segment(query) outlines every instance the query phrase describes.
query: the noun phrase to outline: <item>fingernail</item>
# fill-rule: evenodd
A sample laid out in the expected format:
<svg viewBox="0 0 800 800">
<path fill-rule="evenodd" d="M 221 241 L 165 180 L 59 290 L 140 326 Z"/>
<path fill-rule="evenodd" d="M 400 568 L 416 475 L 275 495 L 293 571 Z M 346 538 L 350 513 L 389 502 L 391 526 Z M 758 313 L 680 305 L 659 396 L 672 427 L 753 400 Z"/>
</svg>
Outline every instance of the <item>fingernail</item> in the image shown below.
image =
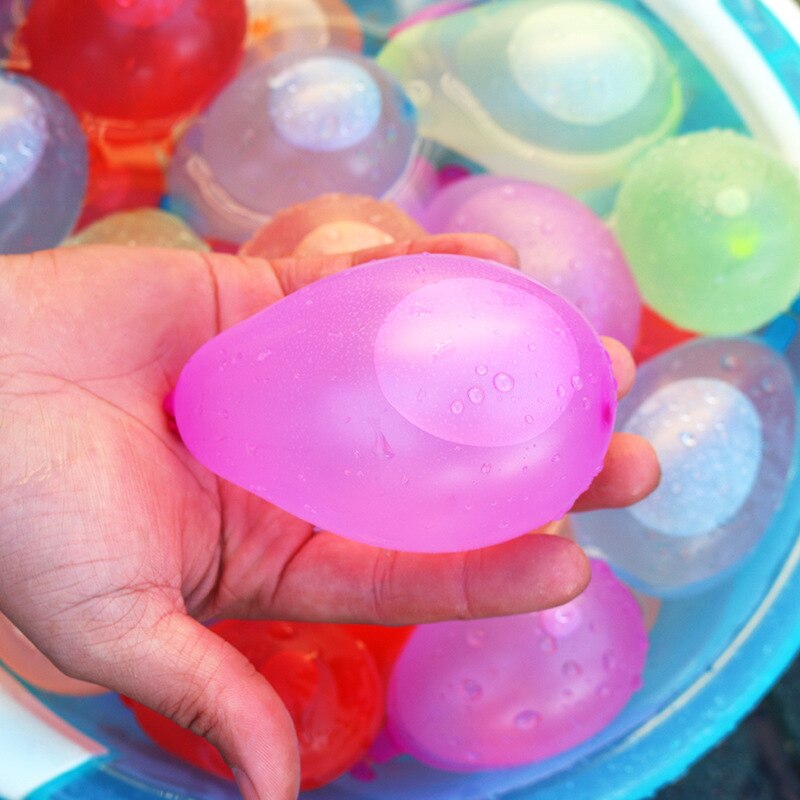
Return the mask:
<svg viewBox="0 0 800 800">
<path fill-rule="evenodd" d="M 259 800 L 259 797 L 252 782 L 246 773 L 242 770 L 238 768 L 233 768 L 232 771 L 237 785 L 244 800 Z"/>
</svg>

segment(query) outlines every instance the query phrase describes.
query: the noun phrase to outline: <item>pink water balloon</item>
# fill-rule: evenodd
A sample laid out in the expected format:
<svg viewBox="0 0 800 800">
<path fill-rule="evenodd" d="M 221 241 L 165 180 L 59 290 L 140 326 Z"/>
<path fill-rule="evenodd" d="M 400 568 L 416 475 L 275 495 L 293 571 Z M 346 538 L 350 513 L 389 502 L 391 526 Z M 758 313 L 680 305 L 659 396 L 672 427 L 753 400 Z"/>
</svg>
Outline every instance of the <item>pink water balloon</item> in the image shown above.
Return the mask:
<svg viewBox="0 0 800 800">
<path fill-rule="evenodd" d="M 557 189 L 537 183 L 489 175 L 478 175 L 466 178 L 446 187 L 437 194 L 420 219 L 423 225 L 432 232 L 481 232 L 495 235 L 509 242 L 519 253 L 521 270 L 565 297 L 580 309 L 600 334 L 614 337 L 630 348 L 636 343 L 642 310 L 639 293 L 620 246 L 602 219 L 582 203 Z"/>
<path fill-rule="evenodd" d="M 605 562 L 593 561 L 591 583 L 582 595 L 562 606 L 536 613 L 492 619 L 448 622 L 419 626 L 412 634 L 392 671 L 387 702 L 389 734 L 405 751 L 427 764 L 455 771 L 469 771 L 521 765 L 551 757 L 581 743 L 608 725 L 620 712 L 640 684 L 647 651 L 647 636 L 640 608 L 630 591 L 616 579 Z"/>
<path fill-rule="evenodd" d="M 323 528 L 365 543 L 410 551 L 438 552 L 471 549 L 507 540 L 563 515 L 600 470 L 612 430 L 616 404 L 615 384 L 609 357 L 593 330 L 569 303 L 517 271 L 491 262 L 462 256 L 425 254 L 377 261 L 314 283 L 216 337 L 190 358 L 179 379 L 173 404 L 182 439 L 200 462 L 224 478 Z"/>
</svg>

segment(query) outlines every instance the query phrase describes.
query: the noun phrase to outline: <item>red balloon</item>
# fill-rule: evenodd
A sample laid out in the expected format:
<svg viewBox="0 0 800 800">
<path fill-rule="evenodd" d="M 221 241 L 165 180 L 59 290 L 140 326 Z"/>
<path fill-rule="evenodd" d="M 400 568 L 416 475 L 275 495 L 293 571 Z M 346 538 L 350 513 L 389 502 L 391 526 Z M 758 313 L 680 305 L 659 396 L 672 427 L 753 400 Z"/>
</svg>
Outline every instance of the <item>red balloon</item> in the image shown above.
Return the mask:
<svg viewBox="0 0 800 800">
<path fill-rule="evenodd" d="M 645 305 L 643 305 L 638 342 L 633 349 L 633 355 L 637 365 L 672 347 L 696 337 L 696 333 L 677 328 Z"/>
<path fill-rule="evenodd" d="M 319 787 L 342 775 L 364 756 L 378 732 L 384 713 L 383 686 L 373 659 L 362 643 L 342 625 L 264 621 L 224 621 L 210 627 L 243 653 L 270 683 L 286 706 L 294 722 L 300 747 L 301 789 L 307 790 Z M 218 776 L 232 778 L 231 773 L 219 754 L 207 741 L 130 699 L 122 698 L 132 709 L 143 730 L 165 750 Z"/>
<path fill-rule="evenodd" d="M 109 119 L 134 122 L 177 119 L 194 111 L 231 77 L 242 55 L 247 16 L 244 0 L 38 0 L 32 6 L 21 35 L 30 58 L 32 75 L 65 96 L 76 110 Z"/>
</svg>

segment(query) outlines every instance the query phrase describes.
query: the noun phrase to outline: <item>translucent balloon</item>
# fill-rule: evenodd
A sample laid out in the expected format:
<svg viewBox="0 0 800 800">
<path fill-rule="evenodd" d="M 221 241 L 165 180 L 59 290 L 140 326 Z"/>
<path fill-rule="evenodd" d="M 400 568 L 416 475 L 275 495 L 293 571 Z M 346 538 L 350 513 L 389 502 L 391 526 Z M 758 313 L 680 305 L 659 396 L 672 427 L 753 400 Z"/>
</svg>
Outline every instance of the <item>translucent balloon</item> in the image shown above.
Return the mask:
<svg viewBox="0 0 800 800">
<path fill-rule="evenodd" d="M 634 585 L 656 597 L 699 590 L 728 573 L 757 545 L 781 500 L 793 455 L 796 411 L 792 377 L 784 358 L 765 346 L 749 339 L 699 339 L 677 347 L 642 364 L 633 392 L 620 403 L 617 429 L 644 436 L 653 444 L 662 465 L 661 485 L 648 498 L 628 508 L 573 515 L 577 540 L 592 553 L 607 559 Z"/>
<path fill-rule="evenodd" d="M 3 73 L 0 77 L 0 102 L 3 112 L 0 122 L 0 218 L 0 253 L 22 253 L 51 247 L 59 243 L 69 232 L 77 219 L 86 190 L 88 169 L 86 140 L 72 112 L 55 94 L 32 79 Z"/>
<path fill-rule="evenodd" d="M 203 235 L 239 243 L 246 240 L 275 213 L 291 205 L 334 191 L 382 197 L 412 168 L 418 144 L 414 110 L 394 80 L 368 59 L 345 50 L 325 50 L 284 53 L 243 73 L 222 92 L 206 112 L 183 136 L 168 174 L 170 205 Z"/>
<path fill-rule="evenodd" d="M 357 52 L 362 51 L 363 39 L 358 19 L 344 0 L 246 0 L 248 23 L 248 32 L 245 44 L 245 67 L 272 57 L 281 52 L 331 47 L 338 47 Z"/>
<path fill-rule="evenodd" d="M 302 790 L 310 790 L 330 782 L 355 765 L 365 754 L 378 732 L 383 716 L 384 688 L 371 653 L 351 631 L 350 626 L 302 622 L 226 620 L 211 625 L 212 630 L 246 656 L 258 672 L 265 677 L 289 712 L 298 738 Z M 182 728 L 176 723 L 140 704 L 125 698 L 144 731 L 167 751 L 219 777 L 232 777 L 230 768 L 211 744 L 198 734 Z"/>
<path fill-rule="evenodd" d="M 520 273 L 494 263 L 460 256 L 420 255 L 377 261 L 324 279 L 293 294 L 210 341 L 191 358 L 181 374 L 174 396 L 175 417 L 185 444 L 212 471 L 326 530 L 382 547 L 431 552 L 470 549 L 510 539 L 564 514 L 600 470 L 614 421 L 615 383 L 608 355 L 584 318 L 566 301 Z"/>
<path fill-rule="evenodd" d="M 521 765 L 554 756 L 593 736 L 615 718 L 641 683 L 648 641 L 639 605 L 628 589 L 617 580 L 604 562 L 592 562 L 592 580 L 583 594 L 567 604 L 546 611 L 510 617 L 421 625 L 413 632 L 392 673 L 387 700 L 388 729 L 395 740 L 412 756 L 433 766 L 454 771 L 468 771 Z"/>
<path fill-rule="evenodd" d="M 210 249 L 181 219 L 172 214 L 153 208 L 144 208 L 136 210 L 120 212 L 109 215 L 91 224 L 65 242 L 65 246 L 74 246 L 94 244 L 112 244 L 136 247 L 146 246 L 187 249 L 199 251 L 206 251 Z"/>
<path fill-rule="evenodd" d="M 432 232 L 476 232 L 492 234 L 510 243 L 518 252 L 522 271 L 572 302 L 586 317 L 600 334 L 614 337 L 630 348 L 635 343 L 639 328 L 640 306 L 638 291 L 619 245 L 602 220 L 580 202 L 557 190 L 540 184 L 481 174 L 458 181 L 440 191 L 426 210 L 423 223 Z"/>
<path fill-rule="evenodd" d="M 575 192 L 616 183 L 633 159 L 675 129 L 683 112 L 676 70 L 656 36 L 634 14 L 603 0 L 509 0 L 488 3 L 406 30 L 391 40 L 378 55 L 378 63 L 397 76 L 417 108 L 421 135 L 434 140 L 483 165 L 490 172 L 541 181 Z M 491 68 L 487 68 L 487 53 L 492 53 Z"/>
<path fill-rule="evenodd" d="M 177 118 L 193 111 L 213 94 L 234 72 L 242 53 L 246 24 L 246 14 L 243 0 L 138 0 L 71 0 L 66 4 L 58 0 L 37 0 L 31 7 L 23 32 L 23 39 L 30 56 L 32 75 L 65 96 L 73 107 L 103 118 L 134 121 L 139 124 L 164 119 L 168 126 Z M 129 135 L 136 129 L 131 125 Z"/>
<path fill-rule="evenodd" d="M 797 267 L 797 254 L 800 250 L 800 179 L 792 167 L 762 145 L 736 132 L 715 130 L 678 137 L 651 150 L 634 165 L 623 181 L 614 214 L 614 227 L 645 301 L 657 312 L 679 327 L 708 334 L 732 334 L 754 330 L 788 307 L 800 290 L 800 271 Z"/>
<path fill-rule="evenodd" d="M 413 220 L 392 204 L 364 196 L 336 194 L 328 194 L 310 201 L 296 205 L 279 213 L 256 233 L 239 251 L 242 255 L 272 258 L 291 256 L 308 256 L 347 253 L 399 241 L 415 239 L 425 235 L 425 231 Z"/>
</svg>

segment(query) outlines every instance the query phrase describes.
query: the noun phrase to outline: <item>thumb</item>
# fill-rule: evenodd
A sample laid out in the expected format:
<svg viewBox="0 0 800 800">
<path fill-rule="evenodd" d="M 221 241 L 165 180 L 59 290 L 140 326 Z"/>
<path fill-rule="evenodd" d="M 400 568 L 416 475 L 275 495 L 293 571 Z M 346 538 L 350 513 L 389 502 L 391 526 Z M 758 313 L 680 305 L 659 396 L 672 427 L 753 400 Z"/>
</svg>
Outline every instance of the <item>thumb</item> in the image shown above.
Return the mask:
<svg viewBox="0 0 800 800">
<path fill-rule="evenodd" d="M 125 673 L 108 677 L 114 688 L 206 739 L 217 748 L 232 770 L 245 800 L 296 800 L 299 790 L 300 772 L 298 751 L 293 723 L 282 702 L 268 683 L 239 651 L 187 615 L 173 610 L 151 626 L 137 629 L 128 636 L 133 641 L 122 643 L 126 658 Z"/>
</svg>

